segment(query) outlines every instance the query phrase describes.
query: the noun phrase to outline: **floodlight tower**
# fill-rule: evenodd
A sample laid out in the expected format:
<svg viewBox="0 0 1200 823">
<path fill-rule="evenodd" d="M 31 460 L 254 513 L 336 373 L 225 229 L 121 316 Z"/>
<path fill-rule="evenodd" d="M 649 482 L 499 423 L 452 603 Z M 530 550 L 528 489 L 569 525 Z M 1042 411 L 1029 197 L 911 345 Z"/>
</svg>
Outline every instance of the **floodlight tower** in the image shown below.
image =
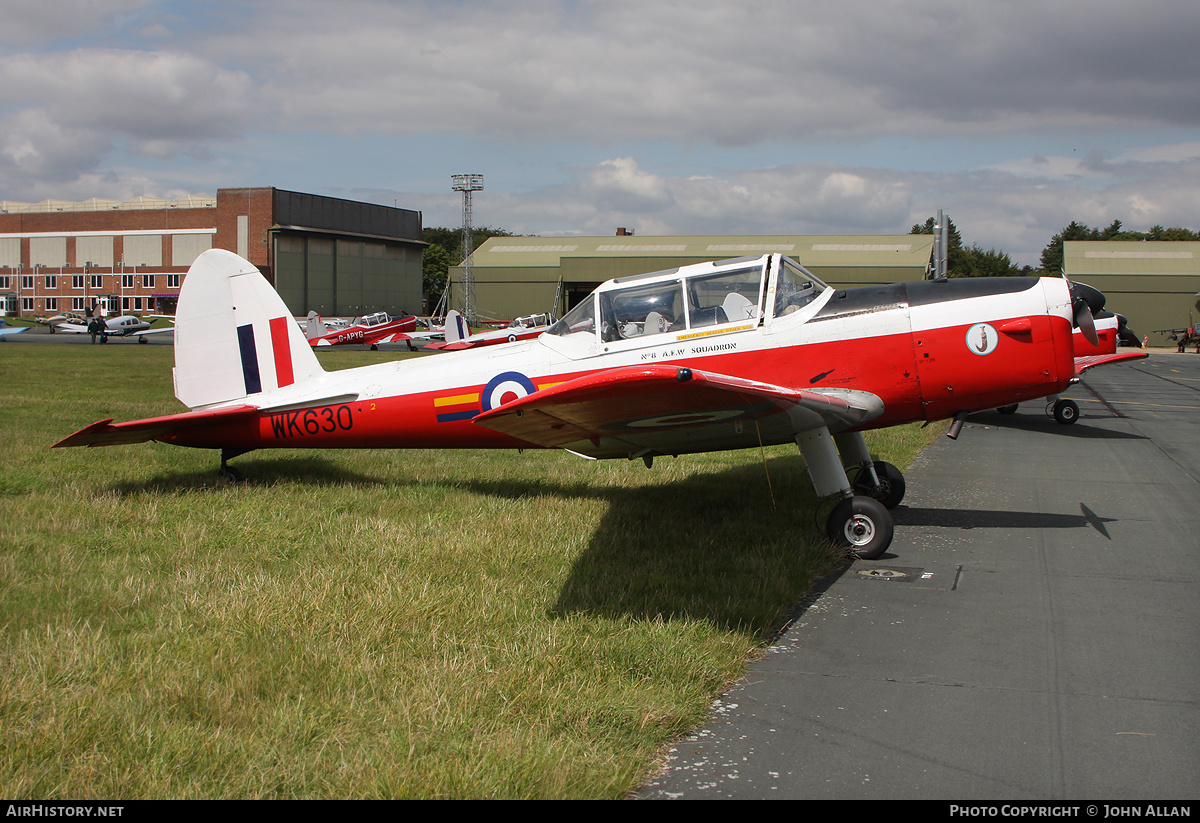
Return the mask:
<svg viewBox="0 0 1200 823">
<path fill-rule="evenodd" d="M 474 285 L 470 259 L 473 251 L 472 224 L 472 193 L 484 189 L 482 174 L 452 174 L 452 190 L 462 192 L 462 225 L 463 308 L 462 314 L 466 317 L 469 325 L 474 322 L 476 314 L 474 295 Z"/>
</svg>

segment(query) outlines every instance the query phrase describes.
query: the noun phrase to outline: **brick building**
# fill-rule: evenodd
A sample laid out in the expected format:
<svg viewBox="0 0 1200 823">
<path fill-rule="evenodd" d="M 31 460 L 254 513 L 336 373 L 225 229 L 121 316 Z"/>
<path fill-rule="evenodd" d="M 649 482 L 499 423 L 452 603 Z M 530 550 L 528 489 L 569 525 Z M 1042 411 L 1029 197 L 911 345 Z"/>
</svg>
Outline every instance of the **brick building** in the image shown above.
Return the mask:
<svg viewBox="0 0 1200 823">
<path fill-rule="evenodd" d="M 237 253 L 256 265 L 277 289 L 293 313 L 300 317 L 313 310 L 328 316 L 353 315 L 381 309 L 396 314 L 421 310 L 421 212 L 268 188 L 219 189 L 215 198 L 192 197 L 170 201 L 142 198 L 126 202 L 93 199 L 82 203 L 50 201 L 34 204 L 0 202 L 0 307 L 6 315 L 30 316 L 89 310 L 98 301 L 108 315 L 147 313 L 172 314 L 188 267 L 204 251 L 216 247 Z"/>
</svg>

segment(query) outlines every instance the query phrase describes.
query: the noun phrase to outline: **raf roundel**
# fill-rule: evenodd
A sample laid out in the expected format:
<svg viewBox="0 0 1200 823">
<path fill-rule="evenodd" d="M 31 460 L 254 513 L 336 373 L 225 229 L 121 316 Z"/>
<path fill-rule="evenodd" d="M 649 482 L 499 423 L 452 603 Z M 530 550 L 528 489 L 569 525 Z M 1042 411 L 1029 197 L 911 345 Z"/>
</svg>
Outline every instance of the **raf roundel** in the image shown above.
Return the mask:
<svg viewBox="0 0 1200 823">
<path fill-rule="evenodd" d="M 492 378 L 484 388 L 481 399 L 483 411 L 487 411 L 506 403 L 526 396 L 536 391 L 536 387 L 528 377 L 518 372 L 513 371 L 499 374 Z"/>
<path fill-rule="evenodd" d="M 999 340 L 999 335 L 994 327 L 986 323 L 979 323 L 971 327 L 966 333 L 966 342 L 969 349 L 974 353 L 980 355 L 988 355 L 995 350 Z"/>
</svg>

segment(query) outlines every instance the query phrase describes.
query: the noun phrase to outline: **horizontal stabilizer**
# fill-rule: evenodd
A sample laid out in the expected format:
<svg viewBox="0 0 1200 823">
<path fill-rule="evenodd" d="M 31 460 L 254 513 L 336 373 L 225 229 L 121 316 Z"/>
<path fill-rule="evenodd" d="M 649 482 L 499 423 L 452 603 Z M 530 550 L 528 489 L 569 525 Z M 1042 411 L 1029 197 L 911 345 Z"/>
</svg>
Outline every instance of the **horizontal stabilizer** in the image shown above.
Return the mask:
<svg viewBox="0 0 1200 823">
<path fill-rule="evenodd" d="M 189 412 L 122 423 L 113 423 L 111 418 L 96 422 L 54 444 L 53 448 L 85 446 L 106 446 L 123 445 L 157 440 L 182 430 L 245 417 L 255 417 L 260 409 L 250 406 L 239 406 L 225 409 Z"/>
</svg>

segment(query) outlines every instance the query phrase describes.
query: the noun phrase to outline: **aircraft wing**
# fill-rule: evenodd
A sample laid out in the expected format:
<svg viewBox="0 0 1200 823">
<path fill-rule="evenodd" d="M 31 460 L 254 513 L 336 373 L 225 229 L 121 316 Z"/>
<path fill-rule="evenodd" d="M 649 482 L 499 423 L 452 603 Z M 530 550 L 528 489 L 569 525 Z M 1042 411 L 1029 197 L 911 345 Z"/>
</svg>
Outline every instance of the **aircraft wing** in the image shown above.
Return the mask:
<svg viewBox="0 0 1200 823">
<path fill-rule="evenodd" d="M 0 326 L 0 338 L 21 333 L 26 331 L 31 327 L 20 327 Z"/>
<path fill-rule="evenodd" d="M 180 430 L 221 421 L 228 421 L 241 417 L 252 417 L 258 414 L 259 408 L 251 406 L 241 406 L 224 409 L 197 411 L 121 423 L 113 423 L 111 418 L 96 422 L 54 444 L 52 448 L 83 446 L 104 446 L 123 445 L 151 441 Z"/>
<path fill-rule="evenodd" d="M 1120 352 L 1107 354 L 1083 356 L 1074 358 L 1075 372 L 1077 376 L 1089 369 L 1099 366 L 1148 358 L 1148 353 L 1140 351 L 1134 352 Z"/>
<path fill-rule="evenodd" d="M 130 336 L 144 336 L 163 333 L 173 333 L 176 329 L 173 327 L 167 327 L 165 328 L 147 329 L 132 333 Z"/>
<path fill-rule="evenodd" d="M 730 438 L 745 447 L 759 441 L 758 419 L 781 415 L 772 421 L 771 432 L 794 434 L 824 425 L 840 431 L 863 423 L 883 413 L 883 402 L 870 392 L 836 389 L 794 389 L 693 369 L 659 365 L 623 367 L 585 376 L 528 395 L 478 415 L 472 421 L 539 446 L 565 448 L 594 456 L 613 456 L 651 451 L 670 453 L 674 444 L 699 440 L 716 444 Z"/>
</svg>

